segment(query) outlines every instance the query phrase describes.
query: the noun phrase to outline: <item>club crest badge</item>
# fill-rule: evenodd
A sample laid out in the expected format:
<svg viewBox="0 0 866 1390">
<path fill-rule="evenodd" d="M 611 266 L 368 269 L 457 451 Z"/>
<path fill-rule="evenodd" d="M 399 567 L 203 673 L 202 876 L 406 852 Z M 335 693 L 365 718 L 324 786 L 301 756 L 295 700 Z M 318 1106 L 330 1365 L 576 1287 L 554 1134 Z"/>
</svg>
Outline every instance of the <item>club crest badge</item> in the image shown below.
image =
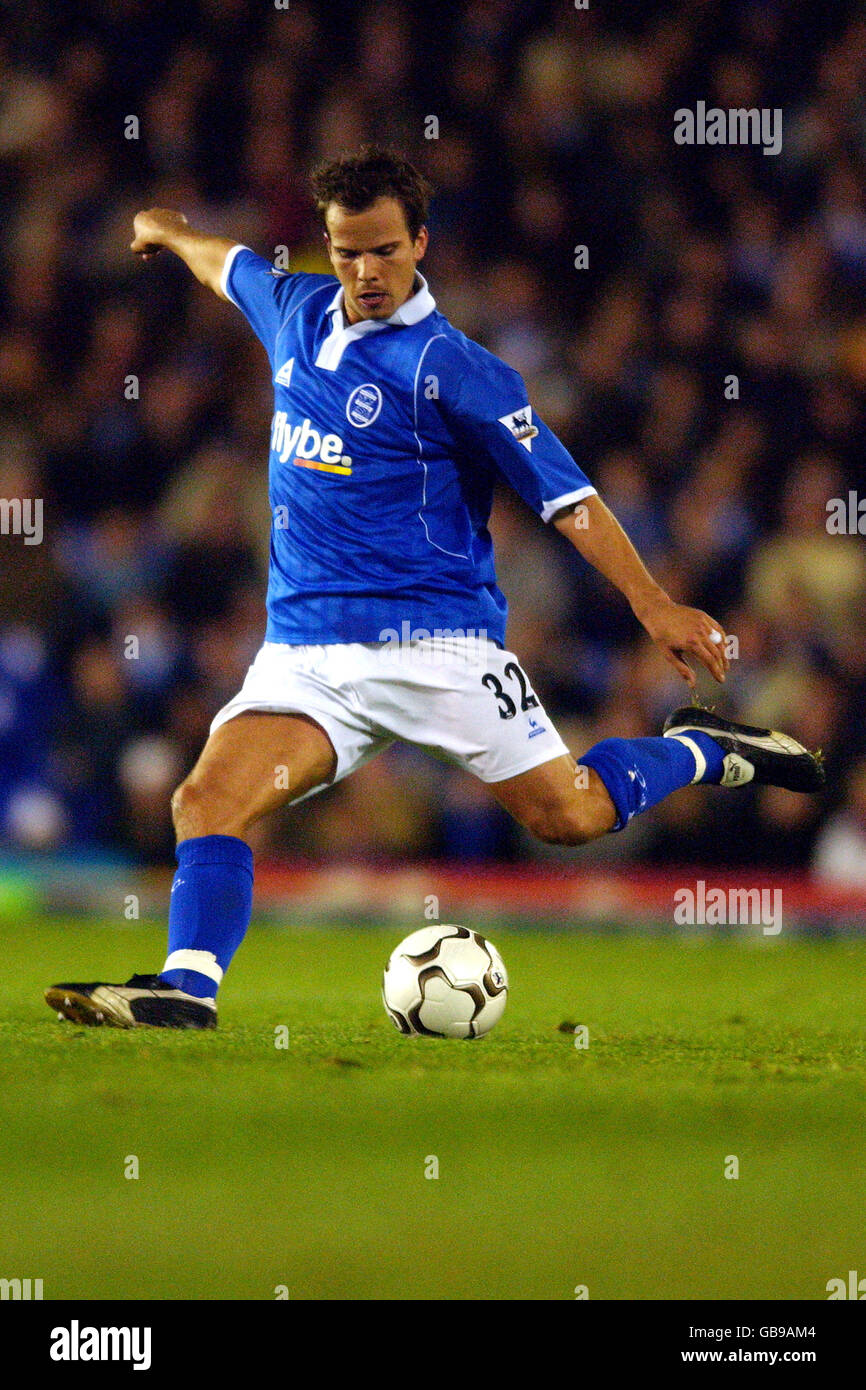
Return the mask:
<svg viewBox="0 0 866 1390">
<path fill-rule="evenodd" d="M 346 415 L 349 422 L 357 428 L 364 428 L 372 424 L 378 416 L 381 410 L 383 401 L 382 392 L 376 384 L 366 383 L 353 390 L 348 399 L 346 407 Z"/>
</svg>

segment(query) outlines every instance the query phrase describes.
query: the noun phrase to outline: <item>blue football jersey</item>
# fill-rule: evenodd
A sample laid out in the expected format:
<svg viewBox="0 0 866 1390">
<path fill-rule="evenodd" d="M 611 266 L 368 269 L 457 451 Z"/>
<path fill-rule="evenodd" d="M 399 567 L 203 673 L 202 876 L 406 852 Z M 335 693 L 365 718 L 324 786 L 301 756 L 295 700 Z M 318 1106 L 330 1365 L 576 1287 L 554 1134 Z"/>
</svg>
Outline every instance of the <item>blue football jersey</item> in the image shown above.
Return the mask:
<svg viewBox="0 0 866 1390">
<path fill-rule="evenodd" d="M 270 440 L 269 489 L 272 518 L 266 640 L 291 644 L 393 641 L 393 634 L 442 631 L 480 633 L 505 646 L 506 601 L 496 582 L 492 542 L 487 527 L 495 482 L 502 476 L 545 521 L 563 506 L 595 491 L 568 451 L 532 411 L 521 375 L 454 328 L 437 310 L 424 277 L 417 273 L 415 293 L 387 320 L 347 324 L 342 310 L 342 288 L 334 276 L 279 271 L 247 247 L 236 245 L 227 256 L 221 284 L 227 296 L 242 311 L 267 350 L 276 397 Z"/>
</svg>

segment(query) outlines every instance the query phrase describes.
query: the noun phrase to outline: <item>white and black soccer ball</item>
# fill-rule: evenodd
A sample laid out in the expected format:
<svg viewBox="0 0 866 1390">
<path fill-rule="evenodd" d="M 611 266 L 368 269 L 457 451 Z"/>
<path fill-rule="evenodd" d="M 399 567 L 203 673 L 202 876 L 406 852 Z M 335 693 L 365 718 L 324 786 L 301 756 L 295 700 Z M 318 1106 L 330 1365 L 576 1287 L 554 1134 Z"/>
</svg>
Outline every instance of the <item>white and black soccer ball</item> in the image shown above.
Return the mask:
<svg viewBox="0 0 866 1390">
<path fill-rule="evenodd" d="M 383 1003 L 394 1024 L 403 1034 L 475 1039 L 490 1031 L 503 1014 L 507 998 L 508 978 L 504 964 L 496 948 L 480 934 L 461 925 L 443 924 L 420 929 L 403 940 L 392 953 L 383 976 Z"/>
</svg>

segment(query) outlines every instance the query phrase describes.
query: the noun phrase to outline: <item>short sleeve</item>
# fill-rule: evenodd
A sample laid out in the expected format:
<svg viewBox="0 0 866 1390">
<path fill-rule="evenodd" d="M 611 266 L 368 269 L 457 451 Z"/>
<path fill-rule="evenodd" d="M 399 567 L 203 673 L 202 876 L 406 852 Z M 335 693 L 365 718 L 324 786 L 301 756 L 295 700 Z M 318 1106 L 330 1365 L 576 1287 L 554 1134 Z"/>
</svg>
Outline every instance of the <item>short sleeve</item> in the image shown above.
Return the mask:
<svg viewBox="0 0 866 1390">
<path fill-rule="evenodd" d="M 307 289 L 307 282 L 316 279 L 304 273 L 290 273 L 275 269 L 269 262 L 242 244 L 237 244 L 230 249 L 226 256 L 221 277 L 221 288 L 228 298 L 245 316 L 256 334 L 262 342 L 272 362 L 277 334 L 286 314 L 301 291 Z"/>
<path fill-rule="evenodd" d="M 439 387 L 439 407 L 452 432 L 466 450 L 483 452 L 521 497 L 546 523 L 562 508 L 595 493 L 596 489 L 563 444 L 533 411 L 523 379 L 518 372 L 470 340 L 458 342 L 444 338 L 435 357 Z"/>
</svg>

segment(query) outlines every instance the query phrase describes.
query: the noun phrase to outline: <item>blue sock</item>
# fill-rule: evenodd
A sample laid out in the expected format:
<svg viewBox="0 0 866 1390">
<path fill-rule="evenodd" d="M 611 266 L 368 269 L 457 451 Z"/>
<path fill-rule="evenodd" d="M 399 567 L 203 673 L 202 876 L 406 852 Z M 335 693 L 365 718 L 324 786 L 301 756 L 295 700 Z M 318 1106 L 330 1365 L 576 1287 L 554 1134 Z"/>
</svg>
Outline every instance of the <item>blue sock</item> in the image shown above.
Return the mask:
<svg viewBox="0 0 866 1390">
<path fill-rule="evenodd" d="M 695 752 L 678 738 L 648 737 L 628 740 L 617 738 L 606 739 L 597 744 L 580 759 L 580 763 L 596 770 L 614 804 L 618 819 L 613 830 L 623 829 L 633 816 L 655 805 L 673 792 L 695 781 L 699 770 Z M 699 731 L 689 732 L 688 737 L 701 753 L 706 764 L 699 781 L 720 781 L 722 773 L 724 753 L 711 737 Z"/>
<path fill-rule="evenodd" d="M 168 933 L 168 955 L 160 977 L 175 987 L 199 998 L 214 998 L 220 982 L 246 932 L 251 917 L 253 881 L 253 853 L 245 842 L 233 836 L 210 835 L 184 840 L 177 846 L 177 867 L 171 892 Z"/>
</svg>

